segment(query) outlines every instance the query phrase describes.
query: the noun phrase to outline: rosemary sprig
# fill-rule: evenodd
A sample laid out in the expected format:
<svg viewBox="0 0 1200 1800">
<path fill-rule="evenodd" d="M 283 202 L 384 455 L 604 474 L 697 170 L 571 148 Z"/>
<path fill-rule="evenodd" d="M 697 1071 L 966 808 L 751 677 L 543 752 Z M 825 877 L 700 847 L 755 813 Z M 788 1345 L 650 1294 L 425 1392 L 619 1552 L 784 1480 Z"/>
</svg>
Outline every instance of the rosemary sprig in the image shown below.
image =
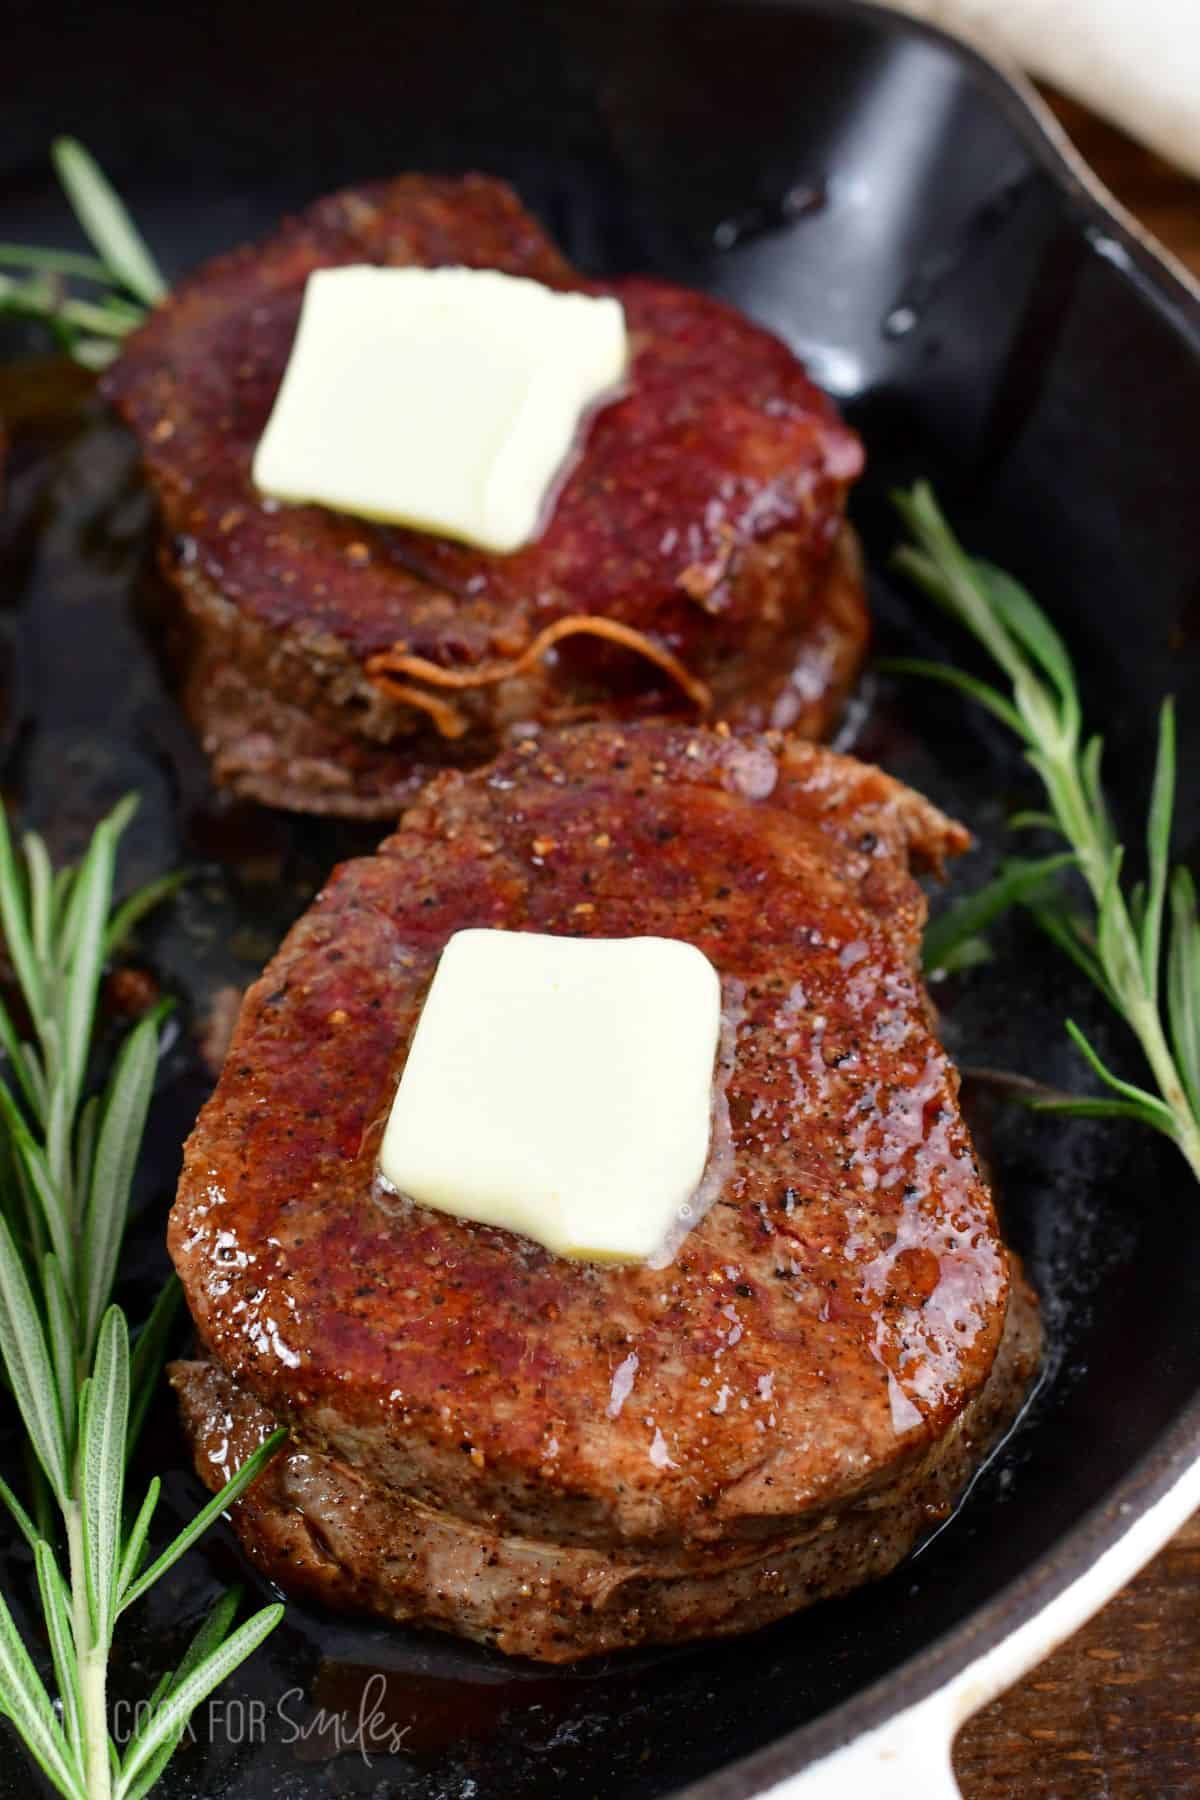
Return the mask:
<svg viewBox="0 0 1200 1800">
<path fill-rule="evenodd" d="M 158 882 L 113 911 L 113 878 L 118 841 L 135 805 L 126 799 L 98 826 L 79 866 L 54 872 L 43 840 L 29 833 L 18 858 L 0 810 L 0 925 L 30 1028 L 24 1037 L 9 1007 L 0 1008 L 0 1357 L 31 1453 L 33 1476 L 29 1507 L 2 1481 L 0 1497 L 31 1549 L 57 1698 L 54 1702 L 0 1596 L 0 1705 L 50 1783 L 69 1800 L 139 1800 L 159 1777 L 197 1704 L 275 1627 L 283 1608 L 270 1604 L 232 1630 L 237 1599 L 226 1595 L 206 1621 L 177 1669 L 160 1682 L 140 1728 L 123 1750 L 109 1737 L 106 1671 L 117 1621 L 254 1479 L 285 1435 L 277 1432 L 146 1567 L 148 1541 L 160 1487 L 157 1476 L 132 1514 L 126 1510 L 126 1468 L 152 1392 L 177 1295 L 177 1283 L 165 1292 L 131 1348 L 125 1314 L 111 1302 L 135 1165 L 156 1074 L 163 1007 L 130 1030 L 104 1083 L 94 1086 L 94 1023 L 106 959 L 137 918 L 173 885 Z"/>
<path fill-rule="evenodd" d="M 927 975 L 950 974 L 990 959 L 990 952 L 983 934 L 993 922 L 1018 903 L 1031 904 L 1046 891 L 1054 876 L 1076 859 L 1068 852 L 1035 861 L 1010 859 L 991 882 L 932 919 L 926 930 L 923 943 L 923 964 Z"/>
<path fill-rule="evenodd" d="M 1088 976 L 1132 1030 L 1145 1056 L 1158 1092 L 1126 1082 L 1107 1068 L 1076 1022 L 1068 1019 L 1066 1028 L 1107 1095 L 1036 1102 L 1040 1110 L 1091 1116 L 1131 1116 L 1169 1136 L 1200 1180 L 1200 938 L 1195 887 L 1186 869 L 1168 870 L 1175 780 L 1175 721 L 1170 700 L 1160 710 L 1157 759 L 1146 828 L 1147 880 L 1128 889 L 1122 883 L 1124 848 L 1118 843 L 1102 782 L 1102 739 L 1085 735 L 1077 678 L 1069 653 L 1049 619 L 1016 581 L 989 563 L 969 556 L 954 537 L 927 483 L 894 497 L 912 539 L 897 552 L 896 563 L 981 643 L 1009 682 L 1009 694 L 950 665 L 912 660 L 891 665 L 953 685 L 986 707 L 1017 734 L 1046 792 L 1048 811 L 1019 819 L 1055 830 L 1079 871 L 1088 905 L 1080 911 L 1066 886 L 1048 885 L 1055 872 L 1043 862 L 1041 879 L 1023 894 L 1010 874 L 970 901 L 979 917 L 994 916 L 1011 900 L 1022 899 L 1048 934 Z M 952 940 L 946 927 L 942 952 Z"/>
<path fill-rule="evenodd" d="M 119 352 L 121 340 L 137 327 L 168 291 L 163 275 L 119 197 L 91 155 L 76 140 L 66 137 L 55 140 L 51 153 L 60 182 L 95 255 L 14 244 L 0 244 L 0 313 L 44 322 L 75 361 L 94 369 L 105 367 Z M 69 290 L 68 280 L 85 283 L 88 291 L 82 296 Z M 20 271 L 20 275 L 4 274 L 4 269 Z"/>
</svg>

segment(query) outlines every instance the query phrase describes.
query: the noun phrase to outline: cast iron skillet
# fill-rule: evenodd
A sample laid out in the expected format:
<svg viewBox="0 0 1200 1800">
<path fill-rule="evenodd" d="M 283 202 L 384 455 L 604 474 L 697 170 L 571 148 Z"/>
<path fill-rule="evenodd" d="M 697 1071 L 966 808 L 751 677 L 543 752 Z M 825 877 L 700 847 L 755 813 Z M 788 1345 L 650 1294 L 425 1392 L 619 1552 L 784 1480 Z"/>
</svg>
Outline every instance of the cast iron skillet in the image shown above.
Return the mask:
<svg viewBox="0 0 1200 1800">
<path fill-rule="evenodd" d="M 871 466 L 853 509 L 870 551 L 881 644 L 961 656 L 965 648 L 888 576 L 891 485 L 930 475 L 964 535 L 1035 588 L 1077 651 L 1124 827 L 1136 834 L 1146 791 L 1155 705 L 1169 687 L 1179 695 L 1182 737 L 1180 853 L 1196 848 L 1199 749 L 1200 305 L 1082 185 L 1008 83 L 939 36 L 863 6 L 652 0 L 634 6 L 448 4 L 337 10 L 302 0 L 149 9 L 9 0 L 0 131 L 0 236 L 44 242 L 71 234 L 44 158 L 53 131 L 75 131 L 111 170 L 172 275 L 334 186 L 407 168 L 487 169 L 512 178 L 572 256 L 592 270 L 652 269 L 726 294 L 795 344 L 866 436 Z M 450 1640 L 315 1615 L 298 1606 L 180 1753 L 165 1788 L 172 1795 L 315 1796 L 739 1796 L 758 1793 L 943 1683 L 1087 1568 L 1200 1452 L 1200 1205 L 1182 1164 L 1162 1143 L 1122 1126 L 1039 1122 L 967 1084 L 1011 1233 L 1043 1295 L 1048 1341 L 1044 1380 L 1022 1424 L 949 1525 L 886 1582 L 740 1642 L 607 1660 L 564 1674 L 506 1662 Z M 148 968 L 185 1001 L 180 1034 L 162 1069 L 128 1298 L 136 1308 L 162 1272 L 161 1230 L 182 1140 L 210 1080 L 192 1046 L 216 990 L 249 980 L 336 856 L 369 846 L 370 834 L 227 804 L 215 796 L 161 671 L 148 506 L 128 443 L 75 378 L 28 361 L 0 376 L 0 411 L 16 424 L 3 535 L 4 772 L 8 797 L 64 851 L 126 786 L 145 795 L 126 863 L 129 882 L 186 861 L 198 877 L 144 941 Z M 922 787 L 980 834 L 955 882 L 981 882 L 1004 843 L 1003 816 L 1034 792 L 1003 733 L 940 693 L 873 682 L 852 717 L 853 747 Z M 1121 1066 L 1124 1035 L 1019 920 L 998 933 L 996 961 L 939 993 L 948 1045 L 965 1065 L 1019 1070 L 1065 1086 L 1084 1080 L 1060 1028 L 1070 1011 Z M 117 1701 L 148 1692 L 219 1583 L 244 1571 L 230 1536 L 218 1534 L 131 1618 L 114 1679 Z M 177 1510 L 198 1500 L 167 1405 L 150 1447 Z M 0 1794 L 29 1791 L 15 1746 L 1 1738 Z M 369 1766 L 353 1742 L 363 1693 L 376 1717 Z M 13 1551 L 3 1585 L 23 1593 L 30 1571 Z M 321 1706 L 343 1724 L 302 1738 Z"/>
</svg>

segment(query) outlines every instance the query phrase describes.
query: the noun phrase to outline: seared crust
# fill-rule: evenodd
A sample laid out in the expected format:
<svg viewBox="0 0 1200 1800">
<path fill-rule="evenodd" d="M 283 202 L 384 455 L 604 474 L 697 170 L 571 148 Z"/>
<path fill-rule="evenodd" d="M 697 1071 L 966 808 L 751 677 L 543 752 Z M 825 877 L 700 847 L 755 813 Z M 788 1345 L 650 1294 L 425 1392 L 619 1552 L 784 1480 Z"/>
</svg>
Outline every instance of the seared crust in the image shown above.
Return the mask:
<svg viewBox="0 0 1200 1800">
<path fill-rule="evenodd" d="M 256 1567 L 287 1590 L 322 1605 L 453 1631 L 509 1653 L 555 1663 L 638 1645 L 747 1631 L 885 1574 L 952 1509 L 965 1484 L 1018 1411 L 1036 1367 L 1040 1337 L 1035 1297 L 1018 1272 L 1014 1280 L 1005 1329 L 990 1378 L 941 1442 L 889 1486 L 840 1510 L 817 1510 L 793 1539 L 770 1546 L 706 1546 L 704 1555 L 668 1560 L 497 1535 L 373 1483 L 368 1474 L 314 1449 L 286 1446 L 232 1516 L 243 1545 Z M 170 1369 L 200 1477 L 217 1492 L 277 1423 L 212 1362 L 183 1362 Z"/>
<path fill-rule="evenodd" d="M 1010 1266 L 957 1102 L 957 1075 L 934 1037 L 917 966 L 925 903 L 908 870 L 964 847 L 963 830 L 882 772 L 801 742 L 647 724 L 546 734 L 475 773 L 440 775 L 376 857 L 342 865 L 247 996 L 220 1083 L 189 1142 L 169 1239 L 203 1341 L 239 1384 L 319 1449 L 422 1505 L 500 1534 L 670 1559 L 712 1547 L 786 1540 L 814 1516 L 889 1488 L 940 1445 L 988 1380 L 1005 1320 Z M 689 938 L 715 961 L 738 1029 L 728 1096 L 732 1163 L 718 1200 L 666 1269 L 600 1268 L 561 1260 L 520 1238 L 380 1197 L 374 1178 L 379 1137 L 437 956 L 454 929 L 496 926 L 606 936 L 652 933 Z"/>
<path fill-rule="evenodd" d="M 214 749 L 219 777 L 244 792 L 290 805 L 385 816 L 432 768 L 488 758 L 512 721 L 688 711 L 707 688 L 712 712 L 819 733 L 835 714 L 864 652 L 868 621 L 857 567 L 826 578 L 849 484 L 861 470 L 861 446 L 785 345 L 716 300 L 639 277 L 602 287 L 579 278 L 503 184 L 477 176 L 454 180 L 409 176 L 324 199 L 262 246 L 214 261 L 181 287 L 128 342 L 104 389 L 136 432 L 162 508 L 165 565 L 190 618 L 188 708 Z M 635 352 L 627 396 L 597 415 L 540 540 L 508 557 L 310 507 L 280 508 L 258 497 L 249 467 L 287 361 L 305 281 L 314 268 L 362 260 L 395 264 L 463 263 L 532 276 L 553 286 L 616 293 L 625 307 Z M 570 617 L 617 621 L 678 667 L 676 677 L 630 648 L 575 635 L 511 676 L 504 673 L 553 623 Z M 288 752 L 309 718 L 317 741 Z"/>
<path fill-rule="evenodd" d="M 608 695 L 602 705 L 564 704 L 552 668 L 545 665 L 504 685 L 511 718 L 452 743 L 426 728 L 389 740 L 397 708 L 379 692 L 369 692 L 349 675 L 357 715 L 352 730 L 314 672 L 313 646 L 306 659 L 297 640 L 272 635 L 223 598 L 197 569 L 187 568 L 177 578 L 195 628 L 185 669 L 184 698 L 219 782 L 248 798 L 299 811 L 395 819 L 434 774 L 447 767 L 471 767 L 479 761 L 486 740 L 491 756 L 504 749 L 508 726 L 568 710 L 581 720 L 593 712 L 629 717 L 666 703 L 666 695 Z M 861 560 L 853 531 L 844 525 L 822 576 L 818 603 L 792 654 L 725 708 L 728 722 L 756 727 L 784 727 L 812 739 L 824 735 L 857 673 L 866 642 Z M 764 564 L 781 553 L 778 542 L 748 554 Z M 336 686 L 336 669 L 330 666 L 327 679 Z"/>
</svg>

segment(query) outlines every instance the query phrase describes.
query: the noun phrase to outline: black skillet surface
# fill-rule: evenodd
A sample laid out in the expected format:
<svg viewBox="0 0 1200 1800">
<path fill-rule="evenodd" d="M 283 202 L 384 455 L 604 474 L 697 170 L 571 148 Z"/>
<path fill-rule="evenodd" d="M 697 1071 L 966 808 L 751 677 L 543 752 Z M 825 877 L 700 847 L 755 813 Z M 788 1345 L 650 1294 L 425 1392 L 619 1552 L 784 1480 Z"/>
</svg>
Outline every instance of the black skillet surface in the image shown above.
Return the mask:
<svg viewBox="0 0 1200 1800">
<path fill-rule="evenodd" d="M 71 241 L 44 155 L 55 130 L 83 136 L 115 177 L 172 275 L 327 189 L 407 167 L 488 169 L 510 177 L 585 268 L 654 270 L 722 292 L 796 345 L 866 435 L 871 467 L 854 505 L 871 557 L 882 644 L 962 656 L 965 648 L 887 577 L 891 484 L 926 472 L 968 539 L 1028 580 L 1063 625 L 1084 669 L 1088 712 L 1107 732 L 1109 775 L 1127 831 L 1139 828 L 1158 697 L 1170 686 L 1182 703 L 1181 853 L 1195 852 L 1200 812 L 1199 307 L 1077 183 L 1007 84 L 937 36 L 861 6 L 656 0 L 622 6 L 449 4 L 336 11 L 300 0 L 148 10 L 8 1 L 0 82 L 0 236 Z M 1200 1448 L 1200 1206 L 1182 1164 L 1161 1144 L 1122 1126 L 1042 1123 L 978 1094 L 975 1117 L 993 1160 L 1009 1228 L 1043 1294 L 1049 1345 L 1043 1383 L 1022 1425 L 951 1524 L 887 1582 L 738 1643 L 609 1660 L 563 1674 L 506 1662 L 448 1639 L 320 1617 L 293 1605 L 280 1632 L 202 1714 L 162 1789 L 176 1796 L 656 1797 L 696 1782 L 705 1796 L 749 1794 L 928 1689 L 1031 1612 L 1098 1553 Z M 184 1002 L 184 1030 L 166 1059 L 146 1165 L 129 1300 L 136 1307 L 162 1266 L 161 1230 L 182 1139 L 210 1081 L 192 1045 L 217 991 L 249 980 L 335 857 L 370 844 L 366 834 L 221 802 L 171 699 L 157 660 L 149 512 L 129 445 L 70 374 L 29 362 L 0 372 L 0 413 L 16 426 L 1 544 L 4 777 L 10 798 L 66 852 L 115 795 L 133 785 L 145 795 L 124 868 L 129 882 L 186 861 L 199 877 L 144 939 L 147 964 Z M 938 692 L 868 686 L 853 742 L 973 824 L 982 842 L 955 882 L 978 884 L 1003 844 L 1003 816 L 1034 792 L 1002 733 Z M 1118 1065 L 1129 1047 L 1075 979 L 1019 920 L 998 933 L 996 961 L 940 992 L 949 1044 L 962 1061 L 1082 1084 L 1060 1026 L 1070 1010 Z M 122 1637 L 114 1682 L 120 1731 L 219 1583 L 244 1570 L 223 1531 L 152 1595 Z M 176 1510 L 198 1501 L 167 1406 L 150 1446 Z M 27 1794 L 29 1778 L 10 1738 L 0 1738 L 0 1796 Z M 13 1552 L 3 1586 L 19 1596 L 30 1572 Z"/>
</svg>

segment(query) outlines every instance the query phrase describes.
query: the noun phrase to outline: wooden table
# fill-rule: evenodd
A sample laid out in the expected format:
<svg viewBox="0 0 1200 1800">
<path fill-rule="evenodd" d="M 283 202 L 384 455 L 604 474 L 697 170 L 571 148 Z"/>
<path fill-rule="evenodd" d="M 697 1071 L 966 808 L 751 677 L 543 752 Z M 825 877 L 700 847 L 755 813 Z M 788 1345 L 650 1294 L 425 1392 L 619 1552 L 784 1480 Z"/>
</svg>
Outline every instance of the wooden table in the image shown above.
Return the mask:
<svg viewBox="0 0 1200 1800">
<path fill-rule="evenodd" d="M 968 1723 L 958 1738 L 954 1764 L 966 1800 L 1168 1800 L 1176 1796 L 1200 1796 L 1200 1513 L 1145 1571 L 1085 1628 L 1015 1688 Z M 1107 186 L 1193 273 L 1200 277 L 1200 182 L 1187 178 L 1073 104 L 1050 97 L 1066 128 Z"/>
</svg>

